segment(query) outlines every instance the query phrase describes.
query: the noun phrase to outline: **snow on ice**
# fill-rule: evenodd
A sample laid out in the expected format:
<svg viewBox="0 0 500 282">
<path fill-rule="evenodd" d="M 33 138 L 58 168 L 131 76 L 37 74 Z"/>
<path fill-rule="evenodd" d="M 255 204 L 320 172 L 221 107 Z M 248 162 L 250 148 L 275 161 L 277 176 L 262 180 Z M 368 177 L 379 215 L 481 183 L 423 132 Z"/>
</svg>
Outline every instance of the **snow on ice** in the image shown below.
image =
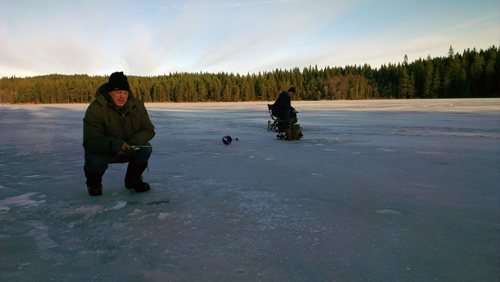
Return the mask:
<svg viewBox="0 0 500 282">
<path fill-rule="evenodd" d="M 0 105 L 0 281 L 467 281 L 498 281 L 500 277 L 500 221 L 499 217 L 500 157 L 500 99 L 454 99 L 446 100 L 315 101 L 295 103 L 305 138 L 291 142 L 276 140 L 275 133 L 267 131 L 268 114 L 266 102 L 234 103 L 146 104 L 157 134 L 151 143 L 156 147 L 143 178 L 151 184 L 152 191 L 140 194 L 124 189 L 125 164 L 112 164 L 104 176 L 102 197 L 91 197 L 87 194 L 83 170 L 82 121 L 87 105 Z M 220 139 L 227 134 L 234 138 L 227 147 Z"/>
</svg>

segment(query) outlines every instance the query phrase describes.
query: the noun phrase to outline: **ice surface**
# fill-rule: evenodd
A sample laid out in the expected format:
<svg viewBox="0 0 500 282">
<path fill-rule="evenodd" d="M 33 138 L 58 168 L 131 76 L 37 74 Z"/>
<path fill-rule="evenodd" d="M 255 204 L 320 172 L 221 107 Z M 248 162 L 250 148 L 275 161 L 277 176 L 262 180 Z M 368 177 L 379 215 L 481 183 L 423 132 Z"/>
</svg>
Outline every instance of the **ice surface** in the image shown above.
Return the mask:
<svg viewBox="0 0 500 282">
<path fill-rule="evenodd" d="M 140 194 L 124 189 L 125 164 L 112 164 L 103 178 L 104 194 L 96 198 L 88 196 L 83 172 L 82 121 L 87 105 L 0 105 L 0 281 L 498 281 L 500 277 L 500 191 L 500 99 L 495 99 L 453 100 L 416 100 L 295 102 L 305 139 L 290 142 L 276 140 L 275 133 L 267 131 L 268 113 L 266 103 L 146 104 L 158 135 L 150 142 L 156 146 L 143 178 L 151 184 L 152 191 Z M 226 135 L 233 137 L 232 144 L 225 146 L 220 138 Z"/>
</svg>

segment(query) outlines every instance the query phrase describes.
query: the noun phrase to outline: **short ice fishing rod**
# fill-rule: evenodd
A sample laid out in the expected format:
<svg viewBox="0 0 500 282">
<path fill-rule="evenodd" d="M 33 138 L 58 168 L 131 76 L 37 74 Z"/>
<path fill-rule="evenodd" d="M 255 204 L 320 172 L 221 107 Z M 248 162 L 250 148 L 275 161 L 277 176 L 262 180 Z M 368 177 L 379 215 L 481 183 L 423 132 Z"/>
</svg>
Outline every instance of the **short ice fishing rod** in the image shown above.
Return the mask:
<svg viewBox="0 0 500 282">
<path fill-rule="evenodd" d="M 160 146 L 147 146 L 135 145 L 130 147 L 132 148 L 130 149 L 135 150 L 140 150 L 142 148 L 157 148 Z"/>
</svg>

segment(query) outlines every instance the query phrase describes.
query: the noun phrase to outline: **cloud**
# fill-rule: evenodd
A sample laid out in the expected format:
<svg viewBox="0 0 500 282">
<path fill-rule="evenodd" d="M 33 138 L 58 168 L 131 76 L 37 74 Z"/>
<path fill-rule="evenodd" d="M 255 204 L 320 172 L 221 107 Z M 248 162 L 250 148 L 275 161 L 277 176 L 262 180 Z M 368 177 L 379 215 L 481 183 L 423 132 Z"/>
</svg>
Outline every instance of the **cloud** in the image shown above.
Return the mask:
<svg viewBox="0 0 500 282">
<path fill-rule="evenodd" d="M 77 1 L 40 3 L 20 0 L 3 2 L 0 11 L 0 76 L 11 75 L 23 76 L 56 73 L 68 74 L 85 73 L 92 75 L 104 75 L 120 69 L 132 75 L 156 75 L 172 72 L 237 72 L 243 74 L 276 69 L 304 68 L 310 66 L 339 66 L 369 63 L 374 67 L 391 62 L 400 62 L 406 53 L 412 61 L 420 57 L 445 55 L 451 44 L 457 51 L 463 48 L 486 48 L 498 43 L 500 28 L 500 13 L 481 5 L 459 3 L 444 10 L 436 17 L 437 10 L 427 13 L 430 4 L 426 2 L 394 2 L 298 0 L 253 1 L 249 0 L 233 1 L 204 0 L 155 2 L 147 4 L 131 1 Z"/>
</svg>

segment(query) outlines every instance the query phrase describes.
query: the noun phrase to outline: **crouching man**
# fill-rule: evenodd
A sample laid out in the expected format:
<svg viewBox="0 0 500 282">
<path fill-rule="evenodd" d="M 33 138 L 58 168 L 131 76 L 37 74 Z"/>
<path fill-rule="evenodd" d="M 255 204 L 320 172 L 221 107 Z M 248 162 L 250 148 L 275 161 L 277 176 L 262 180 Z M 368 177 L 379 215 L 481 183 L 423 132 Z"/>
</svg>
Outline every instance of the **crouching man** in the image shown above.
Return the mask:
<svg viewBox="0 0 500 282">
<path fill-rule="evenodd" d="M 136 146 L 150 146 L 149 142 L 155 135 L 154 127 L 149 117 L 143 102 L 133 96 L 126 76 L 121 72 L 115 72 L 109 77 L 109 81 L 100 87 L 96 94 L 96 98 L 89 106 L 83 120 L 83 146 L 85 150 L 85 162 L 84 169 L 89 196 L 102 196 L 102 177 L 110 163 L 128 163 L 127 171 L 125 177 L 125 187 L 140 192 L 149 191 L 150 185 L 142 180 L 142 175 L 147 166 L 152 151 L 151 147 L 132 147 Z"/>
</svg>

